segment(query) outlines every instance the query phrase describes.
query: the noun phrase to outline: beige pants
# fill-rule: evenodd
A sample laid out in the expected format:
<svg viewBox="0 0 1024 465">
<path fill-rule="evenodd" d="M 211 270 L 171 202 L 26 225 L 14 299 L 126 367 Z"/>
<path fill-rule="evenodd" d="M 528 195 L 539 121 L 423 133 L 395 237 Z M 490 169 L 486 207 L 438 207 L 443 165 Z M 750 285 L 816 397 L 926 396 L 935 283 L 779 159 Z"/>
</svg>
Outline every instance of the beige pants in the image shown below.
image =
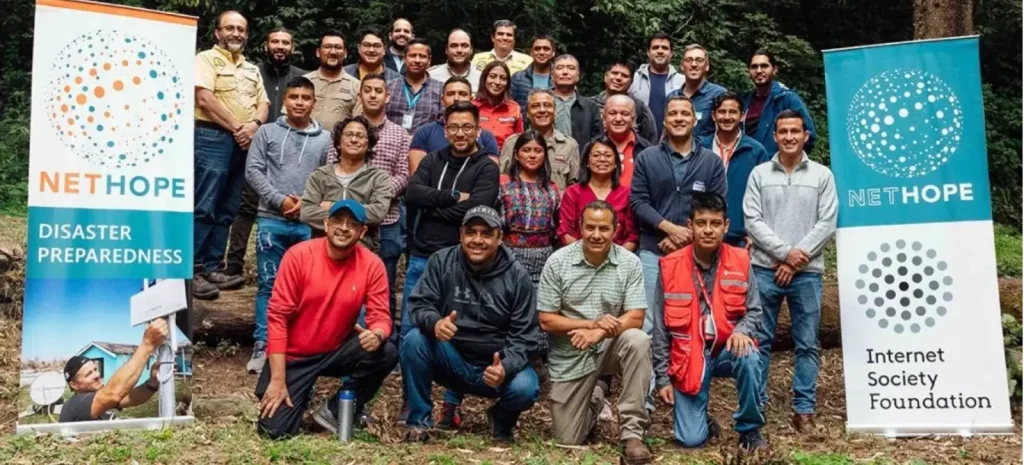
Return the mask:
<svg viewBox="0 0 1024 465">
<path fill-rule="evenodd" d="M 642 439 L 650 421 L 645 405 L 650 388 L 651 356 L 651 341 L 649 336 L 639 329 L 629 329 L 610 341 L 598 360 L 595 372 L 581 378 L 564 382 L 553 382 L 550 394 L 554 436 L 560 445 L 578 445 L 584 441 L 595 424 L 602 408 L 605 393 L 599 388 L 595 389 L 599 377 L 608 374 L 620 374 L 624 383 L 618 401 L 620 436 L 622 440 L 633 438 Z"/>
</svg>

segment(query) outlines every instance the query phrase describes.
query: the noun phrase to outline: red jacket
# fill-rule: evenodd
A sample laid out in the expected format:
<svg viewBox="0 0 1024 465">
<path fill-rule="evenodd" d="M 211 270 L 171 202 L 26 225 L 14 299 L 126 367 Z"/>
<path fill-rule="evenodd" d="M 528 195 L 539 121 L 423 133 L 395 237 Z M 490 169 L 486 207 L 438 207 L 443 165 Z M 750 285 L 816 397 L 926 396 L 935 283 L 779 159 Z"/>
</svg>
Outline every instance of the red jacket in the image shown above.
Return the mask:
<svg viewBox="0 0 1024 465">
<path fill-rule="evenodd" d="M 520 106 L 515 101 L 506 100 L 493 107 L 488 100 L 482 99 L 474 99 L 472 103 L 479 108 L 479 126 L 493 133 L 500 151 L 505 140 L 513 135 L 524 132 L 524 123 Z"/>
<path fill-rule="evenodd" d="M 746 314 L 746 296 L 749 280 L 750 260 L 748 252 L 744 249 L 722 244 L 719 253 L 718 265 L 714 283 L 695 283 L 695 267 L 692 245 L 683 248 L 660 259 L 660 264 L 664 294 L 664 324 L 671 337 L 668 374 L 675 388 L 688 395 L 697 395 L 703 383 L 706 365 L 704 357 L 707 341 L 703 329 L 705 324 L 700 305 L 704 288 L 711 294 L 712 318 L 710 322 L 714 327 L 711 354 L 716 355 L 724 346 L 735 326 Z"/>
</svg>

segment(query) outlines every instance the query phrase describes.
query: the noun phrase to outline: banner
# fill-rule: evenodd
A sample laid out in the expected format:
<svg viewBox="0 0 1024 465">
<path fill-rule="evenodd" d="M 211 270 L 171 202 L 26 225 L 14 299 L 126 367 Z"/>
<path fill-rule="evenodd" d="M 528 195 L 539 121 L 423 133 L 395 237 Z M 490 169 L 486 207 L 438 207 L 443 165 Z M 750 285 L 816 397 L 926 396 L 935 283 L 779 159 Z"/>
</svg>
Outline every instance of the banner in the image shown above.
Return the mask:
<svg viewBox="0 0 1024 465">
<path fill-rule="evenodd" d="M 837 236 L 838 267 L 848 431 L 890 435 L 1006 433 L 1013 432 L 1003 350 L 977 37 L 970 37 L 824 51 L 832 166 L 840 201 Z"/>
<path fill-rule="evenodd" d="M 17 431 L 70 433 L 114 428 L 155 427 L 191 421 L 191 346 L 173 320 L 185 298 L 184 280 L 192 278 L 193 147 L 193 92 L 196 19 L 162 12 L 73 0 L 37 0 L 33 57 L 28 213 L 28 243 L 20 389 L 29 395 L 22 395 Z M 169 317 L 170 338 L 156 350 L 147 350 L 142 337 L 150 320 Z M 96 415 L 98 392 L 119 392 L 131 388 L 133 397 Z M 159 384 L 159 394 L 149 389 Z"/>
</svg>

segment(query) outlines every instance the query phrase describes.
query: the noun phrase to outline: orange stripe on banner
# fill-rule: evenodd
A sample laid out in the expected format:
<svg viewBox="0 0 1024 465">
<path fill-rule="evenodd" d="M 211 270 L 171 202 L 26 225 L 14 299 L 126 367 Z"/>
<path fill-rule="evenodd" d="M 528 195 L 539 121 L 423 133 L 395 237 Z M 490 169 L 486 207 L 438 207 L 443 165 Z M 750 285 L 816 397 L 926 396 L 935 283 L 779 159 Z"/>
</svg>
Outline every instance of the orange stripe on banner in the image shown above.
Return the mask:
<svg viewBox="0 0 1024 465">
<path fill-rule="evenodd" d="M 80 0 L 36 0 L 37 6 L 45 6 L 91 12 L 165 22 L 190 26 L 197 26 L 197 17 L 124 6 Z"/>
</svg>

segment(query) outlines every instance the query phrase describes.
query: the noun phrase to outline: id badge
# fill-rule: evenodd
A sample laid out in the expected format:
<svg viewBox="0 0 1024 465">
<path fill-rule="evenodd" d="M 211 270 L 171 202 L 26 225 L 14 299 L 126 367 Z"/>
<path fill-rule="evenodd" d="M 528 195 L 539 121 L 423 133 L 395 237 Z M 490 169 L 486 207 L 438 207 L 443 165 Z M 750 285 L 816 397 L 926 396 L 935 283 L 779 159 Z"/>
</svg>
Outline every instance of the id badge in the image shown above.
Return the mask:
<svg viewBox="0 0 1024 465">
<path fill-rule="evenodd" d="M 413 123 L 414 115 L 410 113 L 408 114 L 404 114 L 402 118 L 402 125 L 403 129 L 407 130 L 411 130 Z"/>
</svg>

